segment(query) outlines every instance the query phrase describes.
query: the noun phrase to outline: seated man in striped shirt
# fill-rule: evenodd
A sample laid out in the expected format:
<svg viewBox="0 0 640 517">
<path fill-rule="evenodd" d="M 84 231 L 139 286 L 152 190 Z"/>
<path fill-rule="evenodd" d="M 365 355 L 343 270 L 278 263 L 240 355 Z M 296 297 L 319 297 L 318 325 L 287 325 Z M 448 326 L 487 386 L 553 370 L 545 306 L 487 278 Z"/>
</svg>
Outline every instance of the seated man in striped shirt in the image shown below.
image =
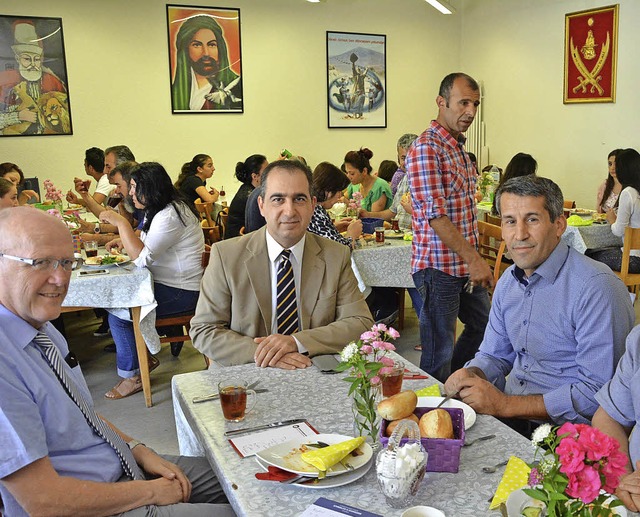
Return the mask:
<svg viewBox="0 0 640 517">
<path fill-rule="evenodd" d="M 496 193 L 497 206 L 501 216 L 503 237 L 514 263 L 502 276 L 495 289 L 488 325 L 478 353 L 465 367 L 453 373 L 445 383 L 447 393 L 459 393 L 460 398 L 479 412 L 498 417 L 523 434 L 529 434 L 536 422 L 549 421 L 559 425 L 565 422 L 589 423 L 598 407 L 595 394 L 612 376 L 625 347 L 625 340 L 634 323 L 634 314 L 629 295 L 624 285 L 609 268 L 583 255 L 561 242 L 561 237 L 566 228 L 562 193 L 557 185 L 549 179 L 533 176 L 525 176 L 508 180 Z"/>
</svg>

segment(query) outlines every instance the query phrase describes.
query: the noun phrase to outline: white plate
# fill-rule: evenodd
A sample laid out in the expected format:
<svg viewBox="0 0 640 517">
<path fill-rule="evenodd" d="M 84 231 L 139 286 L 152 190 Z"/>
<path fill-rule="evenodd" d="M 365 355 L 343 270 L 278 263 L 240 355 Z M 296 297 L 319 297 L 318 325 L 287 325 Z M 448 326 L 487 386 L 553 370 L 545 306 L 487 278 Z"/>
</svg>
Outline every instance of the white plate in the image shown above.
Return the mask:
<svg viewBox="0 0 640 517">
<path fill-rule="evenodd" d="M 389 238 L 390 239 L 403 239 L 405 234 L 404 230 L 399 232 L 399 233 L 393 230 L 385 230 L 385 239 Z"/>
<path fill-rule="evenodd" d="M 475 424 L 476 418 L 476 414 L 475 410 L 463 402 L 455 399 L 451 399 L 440 407 L 451 408 L 459 408 L 463 410 L 464 416 L 465 430 L 469 429 Z M 417 407 L 435 407 L 442 401 L 444 397 L 419 397 Z"/>
<path fill-rule="evenodd" d="M 339 476 L 326 477 L 313 483 L 296 483 L 288 484 L 288 486 L 301 487 L 309 489 L 320 489 L 333 488 L 349 484 L 363 477 L 370 469 L 373 464 L 373 458 L 371 458 L 363 467 L 353 471 L 347 471 L 346 473 Z M 265 471 L 268 470 L 268 464 L 257 457 L 256 458 L 257 462 Z"/>
<path fill-rule="evenodd" d="M 531 497 L 524 493 L 522 489 L 514 491 L 510 494 L 506 502 L 507 513 L 508 517 L 521 517 L 521 508 L 525 503 L 534 501 Z M 613 509 L 614 513 L 620 517 L 627 517 L 627 509 L 623 506 L 618 506 Z"/>
<path fill-rule="evenodd" d="M 302 437 L 279 444 L 259 452 L 255 455 L 264 462 L 290 472 L 310 477 L 318 477 L 319 473 L 318 469 L 311 465 L 303 461 L 300 457 L 302 453 L 297 449 L 304 444 L 311 443 L 324 442 L 330 445 L 339 443 L 353 438 L 354 437 L 334 434 L 321 434 L 310 437 Z M 365 466 L 373 456 L 373 452 L 370 444 L 364 443 L 358 448 L 363 453 L 358 456 L 349 456 L 345 459 L 357 470 Z M 327 477 L 337 476 L 349 471 L 340 463 L 339 463 L 327 471 Z"/>
<path fill-rule="evenodd" d="M 119 267 L 126 265 L 132 262 L 131 261 L 127 256 L 127 260 L 117 263 L 96 265 L 88 264 L 85 261 L 82 266 L 83 268 L 92 269 L 101 269 Z"/>
</svg>

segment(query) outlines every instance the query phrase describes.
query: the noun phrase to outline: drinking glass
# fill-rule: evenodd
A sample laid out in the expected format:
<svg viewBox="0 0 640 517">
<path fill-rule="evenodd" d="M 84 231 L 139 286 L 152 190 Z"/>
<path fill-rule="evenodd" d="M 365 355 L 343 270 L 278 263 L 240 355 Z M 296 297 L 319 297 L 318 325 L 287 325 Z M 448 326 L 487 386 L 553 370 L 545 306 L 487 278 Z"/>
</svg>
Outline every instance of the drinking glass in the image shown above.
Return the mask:
<svg viewBox="0 0 640 517">
<path fill-rule="evenodd" d="M 222 411 L 225 419 L 229 421 L 240 422 L 245 418 L 245 414 L 252 410 L 256 402 L 256 394 L 254 390 L 248 388 L 248 383 L 237 379 L 228 379 L 218 383 L 218 390 Z M 252 403 L 247 409 L 247 397 L 250 393 L 253 397 Z"/>
</svg>

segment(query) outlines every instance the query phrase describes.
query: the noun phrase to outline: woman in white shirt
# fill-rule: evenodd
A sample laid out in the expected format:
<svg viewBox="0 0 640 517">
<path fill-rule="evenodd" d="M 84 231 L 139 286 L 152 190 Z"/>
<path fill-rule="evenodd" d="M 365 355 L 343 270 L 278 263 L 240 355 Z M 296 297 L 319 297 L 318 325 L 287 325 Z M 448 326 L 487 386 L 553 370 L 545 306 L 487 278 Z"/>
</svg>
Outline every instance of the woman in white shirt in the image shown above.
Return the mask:
<svg viewBox="0 0 640 517">
<path fill-rule="evenodd" d="M 118 226 L 120 238 L 107 244 L 107 249 L 124 248 L 138 267 L 147 267 L 153 275 L 155 297 L 157 302 L 156 315 L 160 317 L 184 313 L 194 309 L 198 299 L 200 282 L 202 275 L 201 257 L 204 250 L 204 239 L 197 214 L 184 200 L 172 183 L 170 178 L 163 166 L 154 162 L 145 162 L 134 168 L 131 174 L 130 193 L 135 207 L 144 211 L 144 220 L 140 237 L 136 236 L 133 229 L 126 219 L 114 211 L 108 210 L 100 213 L 100 221 Z M 123 378 L 114 388 L 105 394 L 106 398 L 117 399 L 128 396 L 142 389 L 132 323 L 109 314 L 109 323 L 116 347 L 116 353 L 118 374 Z M 154 369 L 160 363 L 153 357 L 149 369 Z"/>
<path fill-rule="evenodd" d="M 608 174 L 607 178 L 600 186 L 597 193 L 597 197 L 596 208 L 599 213 L 605 213 L 616 205 L 618 198 L 623 187 L 617 177 L 616 168 L 616 158 L 621 149 L 615 149 L 608 154 Z"/>
<path fill-rule="evenodd" d="M 606 214 L 608 222 L 612 224 L 611 229 L 615 236 L 624 237 L 625 227 L 640 228 L 640 154 L 634 149 L 625 149 L 619 151 L 615 159 L 617 179 L 621 182 L 622 188 L 617 203 L 617 215 L 614 207 L 607 210 Z M 617 247 L 612 249 L 598 250 L 589 254 L 593 258 L 608 265 L 612 270 L 620 271 L 622 258 L 622 249 Z M 640 273 L 640 250 L 631 250 L 629 273 Z"/>
</svg>

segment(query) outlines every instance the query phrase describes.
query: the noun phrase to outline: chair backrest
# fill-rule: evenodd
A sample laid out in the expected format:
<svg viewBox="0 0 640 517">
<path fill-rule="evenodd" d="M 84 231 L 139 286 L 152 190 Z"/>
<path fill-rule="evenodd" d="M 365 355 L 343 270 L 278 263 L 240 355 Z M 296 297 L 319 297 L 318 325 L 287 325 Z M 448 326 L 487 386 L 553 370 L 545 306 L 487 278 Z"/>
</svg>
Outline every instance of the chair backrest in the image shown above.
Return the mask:
<svg viewBox="0 0 640 517">
<path fill-rule="evenodd" d="M 207 226 L 211 228 L 215 226 L 212 215 L 213 211 L 213 207 L 214 203 L 212 202 L 202 202 L 199 198 L 195 202 L 195 206 L 200 214 L 202 219 L 207 221 Z"/>
<path fill-rule="evenodd" d="M 576 204 L 575 201 L 569 200 L 564 200 L 564 204 L 563 208 L 566 209 L 572 209 L 576 208 Z"/>
<path fill-rule="evenodd" d="M 478 249 L 479 254 L 488 262 L 493 269 L 494 273 L 494 284 L 497 282 L 501 274 L 508 266 L 501 263 L 506 249 L 506 244 L 502 238 L 502 234 L 501 227 L 482 221 L 478 221 L 479 238 Z"/>
<path fill-rule="evenodd" d="M 201 264 L 204 270 L 208 266 L 210 258 L 211 246 L 207 244 L 205 244 L 205 248 L 202 254 Z"/>
<path fill-rule="evenodd" d="M 485 213 L 485 222 L 486 222 L 493 225 L 500 226 L 501 226 L 501 217 L 492 215 L 490 213 L 486 212 Z"/>
<path fill-rule="evenodd" d="M 625 229 L 622 260 L 620 274 L 621 278 L 626 285 L 635 285 L 640 284 L 640 274 L 629 274 L 629 263 L 631 250 L 635 250 L 640 249 L 640 228 L 634 228 L 627 226 Z"/>
<path fill-rule="evenodd" d="M 225 234 L 228 218 L 228 213 L 225 209 L 225 211 L 221 211 L 218 216 L 219 218 L 221 229 L 221 236 L 223 239 Z"/>
</svg>

